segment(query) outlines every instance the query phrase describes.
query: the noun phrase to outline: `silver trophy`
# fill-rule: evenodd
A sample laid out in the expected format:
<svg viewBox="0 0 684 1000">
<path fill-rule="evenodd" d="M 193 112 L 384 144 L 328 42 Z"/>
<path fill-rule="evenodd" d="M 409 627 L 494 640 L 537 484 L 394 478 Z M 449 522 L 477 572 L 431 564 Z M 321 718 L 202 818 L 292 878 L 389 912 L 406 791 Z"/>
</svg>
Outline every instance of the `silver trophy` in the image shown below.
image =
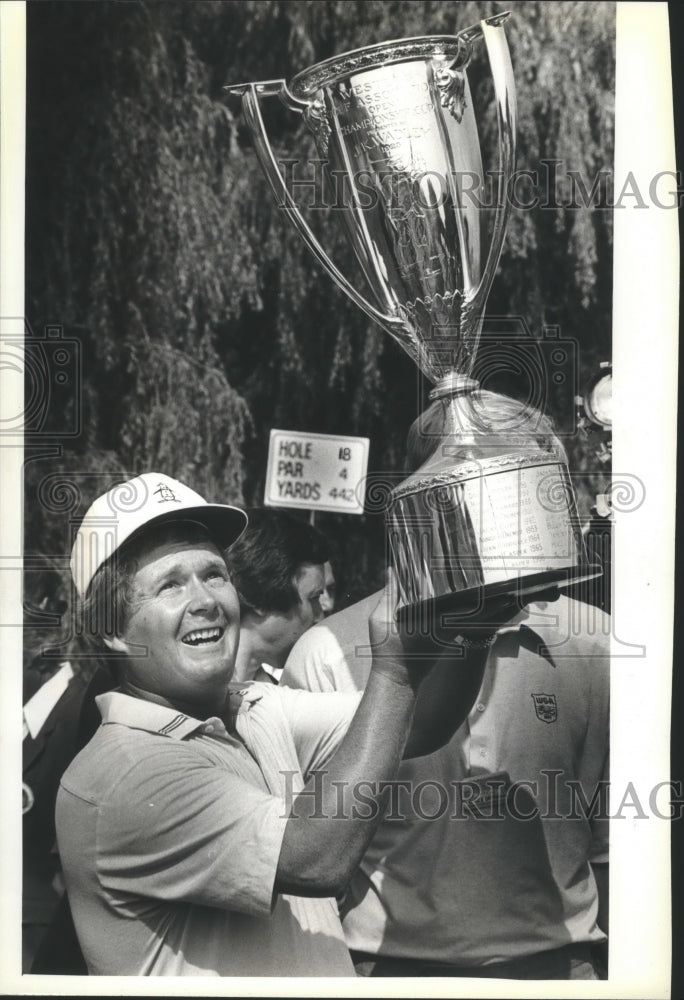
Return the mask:
<svg viewBox="0 0 684 1000">
<path fill-rule="evenodd" d="M 240 96 L 258 160 L 281 206 L 318 261 L 349 297 L 399 343 L 434 385 L 430 399 L 442 401 L 441 445 L 423 467 L 390 493 L 387 514 L 390 551 L 399 582 L 401 606 L 410 607 L 437 602 L 437 607 L 469 607 L 475 615 L 488 594 L 511 593 L 529 595 L 553 583 L 578 579 L 588 571 L 563 449 L 551 435 L 540 432 L 526 416 L 511 421 L 510 401 L 482 391 L 471 376 L 487 298 L 502 249 L 509 209 L 507 189 L 515 167 L 516 99 L 511 60 L 503 26 L 510 13 L 505 11 L 451 36 L 415 37 L 369 46 L 324 61 L 296 75 L 289 85 L 283 79 L 228 86 L 227 91 Z M 330 185 L 342 175 L 346 197 L 340 216 L 372 297 L 362 294 L 336 267 L 311 230 L 288 190 L 264 127 L 259 101 L 275 95 L 289 108 L 302 114 L 314 137 Z M 466 71 L 476 43 L 486 46 L 493 83 L 499 130 L 498 194 L 488 247 L 483 197 L 485 182 L 476 119 Z"/>
</svg>

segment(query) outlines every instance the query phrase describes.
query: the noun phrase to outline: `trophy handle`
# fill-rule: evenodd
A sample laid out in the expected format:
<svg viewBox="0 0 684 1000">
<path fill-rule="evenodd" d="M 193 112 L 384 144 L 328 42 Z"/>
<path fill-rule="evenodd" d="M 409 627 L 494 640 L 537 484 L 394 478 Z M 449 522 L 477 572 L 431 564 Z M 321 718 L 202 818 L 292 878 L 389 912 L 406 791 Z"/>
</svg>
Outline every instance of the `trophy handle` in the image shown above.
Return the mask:
<svg viewBox="0 0 684 1000">
<path fill-rule="evenodd" d="M 263 120 L 259 104 L 259 96 L 278 96 L 286 107 L 301 113 L 309 106 L 307 102 L 296 99 L 289 91 L 285 80 L 274 80 L 230 86 L 226 88 L 230 93 L 241 96 L 244 116 L 251 133 L 257 158 L 279 204 L 284 210 L 297 231 L 314 256 L 337 285 L 372 319 L 396 336 L 405 337 L 404 327 L 398 319 L 382 312 L 361 295 L 333 263 L 310 228 L 289 192 L 279 169 Z"/>
<path fill-rule="evenodd" d="M 517 116 L 515 83 L 509 50 L 504 31 L 502 18 L 498 17 L 482 21 L 481 28 L 487 51 L 493 79 L 497 109 L 499 145 L 498 198 L 491 243 L 481 280 L 468 307 L 476 317 L 482 312 L 498 265 L 510 212 L 508 186 L 515 168 L 516 146 L 516 120 Z"/>
</svg>

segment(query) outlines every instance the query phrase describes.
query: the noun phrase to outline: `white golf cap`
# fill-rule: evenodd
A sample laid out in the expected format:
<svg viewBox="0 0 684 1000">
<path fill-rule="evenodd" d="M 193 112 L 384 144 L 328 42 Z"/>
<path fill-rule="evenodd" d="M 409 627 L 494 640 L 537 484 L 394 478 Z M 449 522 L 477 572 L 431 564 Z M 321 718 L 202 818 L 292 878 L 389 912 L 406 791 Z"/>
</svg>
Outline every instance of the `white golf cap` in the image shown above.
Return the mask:
<svg viewBox="0 0 684 1000">
<path fill-rule="evenodd" d="M 159 473 L 146 473 L 117 485 L 95 500 L 86 513 L 80 526 L 73 546 L 70 565 L 74 583 L 79 594 L 84 596 L 97 569 L 136 533 L 153 522 L 162 522 L 176 520 L 191 520 L 205 526 L 220 548 L 226 548 L 238 539 L 247 525 L 247 516 L 241 509 L 228 505 L 208 503 L 202 496 L 173 478 Z"/>
</svg>

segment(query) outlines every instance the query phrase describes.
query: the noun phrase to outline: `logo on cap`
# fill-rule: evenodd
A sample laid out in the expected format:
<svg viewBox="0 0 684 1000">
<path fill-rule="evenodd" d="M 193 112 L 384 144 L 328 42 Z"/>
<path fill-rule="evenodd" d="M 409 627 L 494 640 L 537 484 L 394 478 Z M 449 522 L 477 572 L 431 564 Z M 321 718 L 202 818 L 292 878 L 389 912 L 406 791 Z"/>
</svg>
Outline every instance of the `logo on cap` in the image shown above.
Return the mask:
<svg viewBox="0 0 684 1000">
<path fill-rule="evenodd" d="M 181 500 L 176 497 L 171 487 L 164 483 L 159 483 L 158 488 L 155 490 L 153 495 L 159 494 L 159 498 L 158 503 L 171 502 L 181 503 Z"/>
<path fill-rule="evenodd" d="M 555 694 L 536 693 L 532 693 L 535 710 L 538 719 L 546 723 L 554 723 L 557 719 L 557 703 Z"/>
</svg>

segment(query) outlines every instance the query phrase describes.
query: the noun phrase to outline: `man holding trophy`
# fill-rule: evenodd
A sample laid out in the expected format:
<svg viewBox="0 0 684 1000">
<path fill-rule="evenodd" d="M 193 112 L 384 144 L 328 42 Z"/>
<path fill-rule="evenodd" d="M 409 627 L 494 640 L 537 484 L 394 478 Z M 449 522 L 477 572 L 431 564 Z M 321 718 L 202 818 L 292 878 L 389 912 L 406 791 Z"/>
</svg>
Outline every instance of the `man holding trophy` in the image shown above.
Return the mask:
<svg viewBox="0 0 684 1000">
<path fill-rule="evenodd" d="M 56 822 L 58 845 L 74 923 L 90 975 L 353 976 L 334 897 L 344 890 L 389 802 L 390 788 L 400 757 L 433 753 L 464 717 L 477 691 L 493 625 L 487 625 L 485 641 L 466 624 L 435 641 L 396 627 L 396 589 L 390 585 L 368 620 L 374 667 L 363 695 L 335 696 L 286 690 L 270 683 L 232 684 L 239 638 L 240 610 L 223 551 L 238 540 L 248 521 L 241 509 L 208 502 L 186 485 L 159 473 L 147 473 L 114 487 L 95 500 L 81 522 L 72 551 L 71 568 L 86 631 L 98 649 L 113 656 L 119 687 L 97 698 L 103 723 L 63 776 L 57 800 Z M 443 655 L 457 639 L 465 655 L 458 667 Z M 511 613 L 504 600 L 497 611 Z"/>
<path fill-rule="evenodd" d="M 435 630 L 466 617 L 474 627 L 492 620 L 492 605 L 503 597 L 521 608 L 507 635 L 492 635 L 490 627 L 482 641 L 493 645 L 480 701 L 466 723 L 468 738 L 451 746 L 451 760 L 434 761 L 433 784 L 473 778 L 484 801 L 505 799 L 516 782 L 530 785 L 546 769 L 582 785 L 602 782 L 607 762 L 608 659 L 605 628 L 596 641 L 586 639 L 587 617 L 563 596 L 556 615 L 541 602 L 549 591 L 583 581 L 597 574 L 587 565 L 565 454 L 549 423 L 535 410 L 482 388 L 472 376 L 485 305 L 502 249 L 509 209 L 506 189 L 515 167 L 516 96 L 502 13 L 451 36 L 400 39 L 336 56 L 300 73 L 288 85 L 282 79 L 228 88 L 241 98 L 257 157 L 283 209 L 320 264 L 358 306 L 398 342 L 433 385 L 429 412 L 416 422 L 418 436 L 425 439 L 421 461 L 411 463 L 411 475 L 387 494 L 386 516 L 389 553 L 399 586 L 399 616 L 410 627 L 427 621 Z M 589 862 L 605 871 L 607 856 L 603 834 L 592 847 L 589 816 L 555 836 L 540 821 L 573 824 L 573 817 L 550 816 L 547 792 L 539 793 L 547 814 L 514 815 L 501 836 L 497 818 L 469 828 L 469 838 L 449 835 L 448 825 L 460 819 L 444 812 L 401 828 L 405 815 L 386 819 L 342 905 L 348 940 L 375 975 L 490 975 L 515 978 L 596 978 L 590 947 L 606 940 L 598 921 L 597 877 Z M 289 194 L 267 137 L 259 103 L 272 95 L 303 115 L 332 178 L 344 175 L 349 200 L 339 215 L 368 285 L 371 302 L 332 263 Z M 365 603 L 314 627 L 293 651 L 283 679 L 297 687 L 364 689 Z M 475 46 L 484 43 L 488 55 L 499 125 L 498 200 L 487 250 L 484 213 L 468 193 L 485 184 L 467 69 Z M 526 705 L 541 728 L 535 737 L 521 731 Z M 479 877 L 448 879 L 459 867 L 480 866 Z M 415 780 L 429 782 L 431 757 L 421 762 Z M 492 885 L 486 873 L 513 872 Z"/>
</svg>

